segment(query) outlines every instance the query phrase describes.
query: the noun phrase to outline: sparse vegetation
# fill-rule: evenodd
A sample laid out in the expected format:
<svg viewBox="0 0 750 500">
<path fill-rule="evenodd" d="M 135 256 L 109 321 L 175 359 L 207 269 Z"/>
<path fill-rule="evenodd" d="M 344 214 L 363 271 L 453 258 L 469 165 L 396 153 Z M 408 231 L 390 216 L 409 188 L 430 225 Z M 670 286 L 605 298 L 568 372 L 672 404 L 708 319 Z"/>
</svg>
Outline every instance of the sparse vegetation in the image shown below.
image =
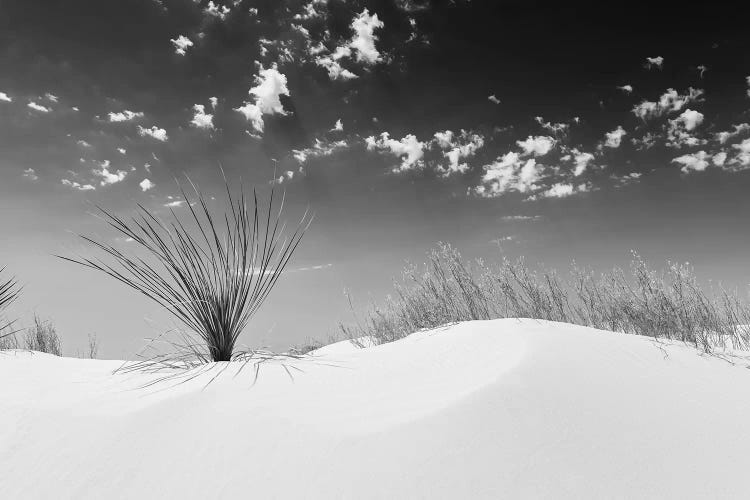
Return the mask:
<svg viewBox="0 0 750 500">
<path fill-rule="evenodd" d="M 395 293 L 387 298 L 383 306 L 373 306 L 365 317 L 352 325 L 341 325 L 342 332 L 349 338 L 370 337 L 380 344 L 396 340 L 418 330 L 460 321 L 502 318 L 530 318 L 571 323 L 620 332 L 688 342 L 706 351 L 719 347 L 747 348 L 750 344 L 750 309 L 736 293 L 720 288 L 706 292 L 700 287 L 692 269 L 686 265 L 670 264 L 662 273 L 653 270 L 635 253 L 629 272 L 619 269 L 598 275 L 574 265 L 568 277 L 562 278 L 554 271 L 544 270 L 534 271 L 521 259 L 514 262 L 505 260 L 493 266 L 481 260 L 471 263 L 464 261 L 458 251 L 448 245 L 441 245 L 429 254 L 427 262 L 423 267 L 409 266 L 395 286 Z"/>
<path fill-rule="evenodd" d="M 5 349 L 11 349 L 16 347 L 17 341 L 13 327 L 14 322 L 6 320 L 3 315 L 7 307 L 15 301 L 19 297 L 20 289 L 15 278 L 12 277 L 8 278 L 0 278 L 0 350 Z M 0 270 L 0 276 L 4 272 L 4 268 Z"/>
<path fill-rule="evenodd" d="M 39 316 L 35 315 L 33 325 L 25 331 L 22 341 L 21 347 L 28 350 L 52 354 L 56 356 L 62 356 L 62 350 L 61 341 L 54 325 L 48 320 L 42 320 Z"/>
<path fill-rule="evenodd" d="M 281 221 L 284 202 L 283 196 L 277 211 L 274 201 L 274 189 L 270 195 L 266 210 L 262 213 L 256 192 L 249 201 L 241 188 L 239 196 L 234 196 L 226 184 L 228 211 L 219 215 L 213 214 L 203 194 L 193 185 L 196 200 L 191 201 L 183 189 L 182 196 L 191 223 L 185 222 L 171 208 L 172 222 L 166 223 L 140 204 L 138 215 L 127 221 L 99 207 L 103 220 L 144 252 L 145 256 L 127 255 L 114 246 L 83 236 L 84 240 L 103 251 L 115 263 L 109 264 L 100 259 L 61 257 L 66 260 L 103 272 L 139 292 L 162 306 L 183 323 L 201 341 L 199 347 L 189 341 L 182 351 L 199 362 L 234 360 L 237 339 L 252 317 L 265 300 L 282 274 L 311 221 L 306 211 L 291 237 L 283 239 L 284 225 Z"/>
</svg>

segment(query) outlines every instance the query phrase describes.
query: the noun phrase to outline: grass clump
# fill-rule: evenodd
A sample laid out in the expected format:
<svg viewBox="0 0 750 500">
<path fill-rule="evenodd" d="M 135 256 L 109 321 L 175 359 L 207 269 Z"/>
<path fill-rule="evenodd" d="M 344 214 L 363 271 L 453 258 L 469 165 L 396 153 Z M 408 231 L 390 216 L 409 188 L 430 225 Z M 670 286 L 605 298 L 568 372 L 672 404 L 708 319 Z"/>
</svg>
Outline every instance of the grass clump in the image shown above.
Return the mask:
<svg viewBox="0 0 750 500">
<path fill-rule="evenodd" d="M 33 325 L 25 331 L 22 341 L 21 347 L 28 350 L 41 352 L 51 354 L 57 356 L 62 356 L 62 347 L 60 338 L 53 323 L 48 320 L 42 320 L 39 316 L 35 315 Z"/>
<path fill-rule="evenodd" d="M 164 222 L 148 209 L 138 204 L 139 214 L 129 219 L 123 219 L 104 209 L 98 208 L 102 219 L 123 237 L 137 246 L 145 255 L 126 254 L 113 246 L 85 236 L 81 237 L 104 253 L 110 263 L 98 258 L 61 258 L 104 273 L 146 296 L 170 312 L 200 341 L 201 346 L 189 345 L 187 351 L 200 362 L 231 361 L 234 357 L 238 337 L 267 297 L 282 274 L 311 221 L 306 211 L 292 235 L 284 239 L 284 225 L 281 221 L 284 202 L 283 195 L 277 210 L 273 189 L 264 211 L 254 190 L 252 197 L 247 197 L 243 189 L 235 197 L 226 182 L 227 209 L 224 213 L 214 214 L 203 194 L 191 183 L 196 199 L 191 202 L 184 190 L 180 190 L 188 215 L 180 218 L 170 207 L 171 222 Z"/>
<path fill-rule="evenodd" d="M 6 278 L 0 278 L 0 350 L 5 349 L 12 349 L 17 347 L 17 341 L 15 337 L 16 331 L 12 329 L 14 322 L 4 319 L 3 315 L 8 306 L 17 300 L 20 294 L 20 289 L 16 280 L 13 276 Z M 4 271 L 4 267 L 0 271 L 0 276 Z"/>
<path fill-rule="evenodd" d="M 659 273 L 651 268 L 635 253 L 629 270 L 616 269 L 597 275 L 573 264 L 569 274 L 563 277 L 551 270 L 533 270 L 521 259 L 514 261 L 506 259 L 494 265 L 481 260 L 467 263 L 451 245 L 441 244 L 429 253 L 427 261 L 422 267 L 408 266 L 383 305 L 373 306 L 362 320 L 353 325 L 339 325 L 345 336 L 353 339 L 365 337 L 379 343 L 396 340 L 416 331 L 461 321 L 503 318 L 530 318 L 578 324 L 606 330 L 688 342 L 706 351 L 719 347 L 748 348 L 750 342 L 750 315 L 750 308 L 737 294 L 723 289 L 705 291 L 700 287 L 692 269 L 686 265 L 671 264 Z"/>
</svg>

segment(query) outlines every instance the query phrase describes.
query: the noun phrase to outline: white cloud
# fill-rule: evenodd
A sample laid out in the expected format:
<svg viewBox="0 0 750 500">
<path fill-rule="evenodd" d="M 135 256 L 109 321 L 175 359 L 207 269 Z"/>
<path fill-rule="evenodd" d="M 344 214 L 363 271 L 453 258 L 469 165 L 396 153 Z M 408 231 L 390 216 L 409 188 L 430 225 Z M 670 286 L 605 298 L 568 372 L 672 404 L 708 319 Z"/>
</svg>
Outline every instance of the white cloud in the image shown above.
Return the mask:
<svg viewBox="0 0 750 500">
<path fill-rule="evenodd" d="M 209 101 L 213 110 L 217 110 L 216 109 L 218 102 L 218 98 L 216 97 L 211 97 L 210 96 Z"/>
<path fill-rule="evenodd" d="M 672 160 L 672 162 L 679 163 L 683 165 L 681 169 L 682 173 L 699 172 L 704 171 L 709 165 L 707 160 L 711 157 L 704 151 L 699 151 L 696 153 L 683 155 Z"/>
<path fill-rule="evenodd" d="M 332 142 L 323 142 L 316 138 L 315 143 L 312 147 L 299 150 L 292 150 L 293 156 L 300 164 L 305 163 L 309 157 L 313 157 L 326 156 L 331 155 L 334 151 L 345 148 L 348 146 L 347 142 L 343 140 Z"/>
<path fill-rule="evenodd" d="M 46 93 L 45 96 L 46 99 L 52 102 L 57 103 L 59 99 L 57 96 L 50 93 Z"/>
<path fill-rule="evenodd" d="M 334 127 L 330 130 L 333 131 L 343 131 L 343 124 L 340 118 L 335 123 Z"/>
<path fill-rule="evenodd" d="M 712 159 L 712 163 L 716 166 L 721 167 L 725 164 L 727 157 L 727 153 L 722 151 L 713 155 Z"/>
<path fill-rule="evenodd" d="M 750 130 L 750 124 L 746 123 L 741 123 L 743 124 L 733 125 L 734 129 L 733 131 L 726 131 L 720 132 L 715 135 L 716 139 L 722 144 L 726 143 L 728 140 L 746 131 Z"/>
<path fill-rule="evenodd" d="M 164 207 L 171 208 L 179 207 L 184 205 L 186 201 L 182 200 L 174 200 L 164 204 Z"/>
<path fill-rule="evenodd" d="M 205 113 L 205 105 L 196 104 L 193 106 L 194 114 L 193 118 L 190 123 L 194 126 L 201 129 L 214 130 L 213 119 L 213 115 Z"/>
<path fill-rule="evenodd" d="M 117 148 L 117 150 L 120 154 L 125 155 L 127 151 L 125 150 L 127 149 L 121 148 Z"/>
<path fill-rule="evenodd" d="M 474 155 L 476 151 L 484 146 L 484 136 L 463 130 L 456 136 L 450 129 L 443 132 L 436 132 L 434 135 L 434 140 L 442 150 L 445 150 L 442 155 L 450 161 L 445 169 L 441 166 L 437 168 L 445 177 L 453 173 L 465 173 L 469 168 L 467 163 L 460 163 L 460 160 Z"/>
<path fill-rule="evenodd" d="M 737 156 L 733 159 L 733 163 L 738 164 L 744 166 L 742 167 L 750 166 L 750 138 L 744 140 L 739 144 L 732 145 L 733 148 L 738 150 Z"/>
<path fill-rule="evenodd" d="M 633 92 L 633 88 L 632 85 L 628 84 L 625 85 L 616 87 L 620 90 L 621 90 L 626 93 L 629 94 Z"/>
<path fill-rule="evenodd" d="M 575 164 L 575 169 L 573 175 L 577 177 L 583 174 L 587 168 L 589 163 L 595 159 L 594 155 L 590 153 L 578 151 L 577 149 L 574 149 L 573 152 Z"/>
<path fill-rule="evenodd" d="M 12 102 L 13 100 L 8 94 L 4 92 L 0 92 L 0 101 L 8 102 Z"/>
<path fill-rule="evenodd" d="M 115 113 L 113 112 L 108 113 L 108 118 L 110 122 L 121 122 L 130 121 L 134 119 L 143 117 L 145 113 L 141 112 L 134 112 L 127 110 L 123 110 L 125 111 Z"/>
<path fill-rule="evenodd" d="M 632 111 L 635 115 L 645 120 L 651 118 L 662 116 L 666 113 L 679 111 L 686 105 L 692 102 L 698 102 L 704 93 L 703 89 L 695 89 L 690 87 L 685 95 L 679 94 L 676 90 L 669 88 L 660 98 L 658 102 L 644 101 L 634 107 Z"/>
<path fill-rule="evenodd" d="M 399 140 L 391 139 L 387 132 L 383 132 L 378 139 L 372 136 L 366 138 L 367 150 L 374 150 L 387 151 L 396 156 L 401 158 L 402 162 L 400 166 L 394 168 L 394 171 L 405 171 L 423 167 L 423 160 L 425 144 L 417 139 L 413 134 L 409 134 Z"/>
<path fill-rule="evenodd" d="M 542 128 L 547 130 L 551 132 L 556 135 L 561 133 L 565 133 L 569 128 L 569 124 L 563 123 L 557 123 L 545 122 L 543 117 L 537 116 L 535 120 Z"/>
<path fill-rule="evenodd" d="M 489 96 L 488 95 L 488 100 L 496 105 L 501 103 L 500 99 L 499 99 L 493 94 Z"/>
<path fill-rule="evenodd" d="M 571 196 L 575 194 L 589 191 L 588 185 L 584 184 L 575 185 L 567 183 L 555 183 L 548 189 L 530 198 L 530 200 L 541 198 L 563 198 Z"/>
<path fill-rule="evenodd" d="M 27 104 L 28 109 L 29 108 L 43 113 L 48 113 L 52 110 L 51 109 L 42 105 L 40 105 L 32 101 Z"/>
<path fill-rule="evenodd" d="M 228 7 L 221 5 L 216 4 L 211 0 L 208 4 L 204 10 L 206 14 L 219 19 L 223 21 L 231 11 Z"/>
<path fill-rule="evenodd" d="M 86 141 L 84 140 L 79 140 L 75 143 L 80 146 L 87 149 L 92 147 L 92 145 Z"/>
<path fill-rule="evenodd" d="M 179 35 L 176 39 L 170 39 L 171 43 L 175 46 L 175 53 L 182 56 L 186 55 L 187 50 L 194 45 L 192 41 L 187 37 L 183 35 Z"/>
<path fill-rule="evenodd" d="M 138 128 L 138 132 L 140 136 L 148 136 L 159 141 L 164 142 L 168 141 L 168 136 L 165 129 L 161 129 L 156 126 L 152 126 L 151 128 L 145 128 L 139 125 Z"/>
<path fill-rule="evenodd" d="M 100 163 L 100 169 L 93 169 L 92 172 L 103 179 L 100 182 L 101 186 L 111 185 L 122 181 L 127 176 L 127 172 L 120 170 L 111 173 L 109 169 L 110 163 L 108 160 L 106 160 Z"/>
<path fill-rule="evenodd" d="M 619 148 L 621 144 L 622 137 L 628 134 L 620 125 L 614 130 L 605 134 L 606 138 L 604 146 L 611 148 Z"/>
<path fill-rule="evenodd" d="M 700 65 L 695 68 L 699 71 L 700 77 L 701 78 L 703 78 L 704 74 L 708 69 L 705 65 Z"/>
<path fill-rule="evenodd" d="M 526 140 L 522 141 L 516 141 L 516 144 L 523 149 L 525 154 L 533 154 L 536 156 L 543 156 L 549 153 L 556 143 L 556 140 L 548 136 L 528 136 Z"/>
<path fill-rule="evenodd" d="M 655 67 L 661 70 L 664 62 L 664 58 L 660 56 L 655 56 L 657 57 L 647 57 L 646 60 L 645 67 L 648 69 Z"/>
<path fill-rule="evenodd" d="M 62 179 L 61 182 L 62 184 L 75 189 L 82 191 L 86 191 L 95 190 L 95 186 L 88 184 L 83 185 L 77 182 L 66 179 Z"/>
<path fill-rule="evenodd" d="M 325 56 L 320 56 L 316 57 L 315 61 L 317 65 L 326 69 L 331 80 L 349 80 L 358 78 L 359 76 L 344 68 L 329 55 Z"/>
<path fill-rule="evenodd" d="M 678 124 L 682 124 L 687 131 L 693 130 L 699 125 L 703 122 L 704 116 L 703 114 L 695 110 L 687 109 L 674 120 L 669 121 L 672 123 Z"/>
<path fill-rule="evenodd" d="M 307 20 L 322 17 L 323 14 L 322 11 L 318 10 L 318 7 L 323 7 L 327 4 L 327 0 L 313 0 L 308 3 L 304 5 L 302 13 L 299 13 L 294 16 L 294 19 L 301 20 Z"/>
<path fill-rule="evenodd" d="M 488 165 L 484 166 L 485 173 L 482 178 L 482 184 L 474 189 L 477 194 L 484 197 L 494 197 L 499 196 L 509 191 L 516 191 L 522 193 L 538 190 L 536 183 L 540 179 L 545 167 L 536 163 L 535 159 L 530 159 L 524 162 L 516 152 L 510 152 Z"/>
<path fill-rule="evenodd" d="M 374 33 L 375 29 L 384 28 L 384 23 L 378 19 L 377 14 L 370 15 L 366 8 L 352 21 L 351 27 L 355 34 L 349 45 L 356 53 L 356 60 L 371 65 L 381 61 L 381 57 L 375 45 L 378 38 Z"/>
<path fill-rule="evenodd" d="M 155 187 L 155 184 L 147 178 L 142 180 L 139 184 L 140 187 L 143 192 L 145 192 Z"/>
<path fill-rule="evenodd" d="M 280 100 L 281 95 L 289 96 L 286 76 L 279 72 L 276 65 L 266 69 L 260 66 L 259 73 L 256 77 L 256 86 L 252 87 L 249 92 L 254 98 L 254 102 L 245 102 L 243 106 L 234 110 L 243 114 L 247 120 L 251 122 L 254 129 L 259 132 L 263 132 L 264 126 L 263 115 L 271 115 L 276 114 L 287 115 Z"/>
<path fill-rule="evenodd" d="M 28 168 L 24 170 L 23 176 L 31 180 L 31 181 L 35 181 L 39 179 L 39 178 L 34 169 L 32 168 Z"/>
</svg>

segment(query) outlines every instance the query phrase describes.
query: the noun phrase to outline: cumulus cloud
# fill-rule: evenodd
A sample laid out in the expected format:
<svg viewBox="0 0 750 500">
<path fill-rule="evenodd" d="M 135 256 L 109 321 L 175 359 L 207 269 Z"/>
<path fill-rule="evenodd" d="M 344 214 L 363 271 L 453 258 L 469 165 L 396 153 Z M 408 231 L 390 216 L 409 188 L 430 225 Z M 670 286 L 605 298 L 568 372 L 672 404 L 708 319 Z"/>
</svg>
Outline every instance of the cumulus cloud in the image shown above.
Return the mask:
<svg viewBox="0 0 750 500">
<path fill-rule="evenodd" d="M 715 137 L 719 142 L 720 144 L 724 144 L 730 139 L 746 131 L 750 130 L 750 124 L 746 123 L 742 123 L 737 125 L 733 125 L 734 130 L 730 131 L 723 131 L 716 134 Z"/>
<path fill-rule="evenodd" d="M 155 185 L 152 181 L 147 178 L 142 180 L 139 184 L 140 187 L 143 192 L 145 192 L 155 187 Z"/>
<path fill-rule="evenodd" d="M 217 18 L 221 20 L 225 20 L 228 15 L 231 11 L 231 9 L 225 6 L 216 4 L 211 0 L 203 11 L 208 15 Z"/>
<path fill-rule="evenodd" d="M 628 84 L 625 85 L 616 87 L 620 90 L 621 90 L 626 93 L 629 94 L 633 92 L 633 88 L 632 85 Z"/>
<path fill-rule="evenodd" d="M 604 144 L 604 146 L 611 148 L 618 148 L 620 147 L 623 136 L 627 135 L 627 133 L 620 125 L 614 130 L 605 134 L 606 138 Z"/>
<path fill-rule="evenodd" d="M 33 168 L 26 168 L 23 173 L 23 177 L 25 177 L 31 180 L 32 181 L 37 181 L 39 178 L 36 172 Z"/>
<path fill-rule="evenodd" d="M 364 9 L 352 22 L 351 27 L 354 32 L 354 36 L 348 46 L 356 52 L 355 57 L 358 62 L 362 62 L 371 65 L 381 61 L 381 57 L 375 45 L 378 38 L 374 33 L 376 29 L 384 27 L 384 23 L 378 19 L 377 14 L 370 15 L 368 9 Z"/>
<path fill-rule="evenodd" d="M 696 68 L 699 72 L 700 78 L 703 78 L 704 74 L 708 69 L 705 65 L 700 65 Z"/>
<path fill-rule="evenodd" d="M 75 143 L 81 147 L 88 149 L 92 147 L 92 145 L 86 141 L 84 140 L 79 140 Z"/>
<path fill-rule="evenodd" d="M 59 99 L 58 96 L 54 95 L 50 93 L 45 93 L 45 98 L 50 101 L 56 103 L 57 103 Z"/>
<path fill-rule="evenodd" d="M 696 153 L 688 154 L 672 159 L 672 162 L 682 164 L 681 170 L 683 173 L 698 172 L 704 171 L 709 165 L 708 159 L 711 157 L 706 152 L 701 150 Z"/>
<path fill-rule="evenodd" d="M 568 183 L 555 183 L 547 189 L 528 199 L 532 200 L 540 198 L 563 198 L 571 196 L 575 194 L 587 192 L 589 191 L 589 187 L 586 183 L 576 185 Z"/>
<path fill-rule="evenodd" d="M 634 107 L 632 111 L 635 115 L 644 120 L 661 116 L 667 113 L 679 111 L 686 105 L 692 102 L 698 102 L 704 93 L 703 89 L 695 89 L 690 86 L 686 94 L 679 94 L 676 90 L 669 88 L 660 98 L 658 102 L 644 101 Z"/>
<path fill-rule="evenodd" d="M 703 114 L 695 110 L 687 109 L 675 119 L 669 121 L 674 124 L 679 124 L 685 128 L 685 130 L 690 131 L 695 129 L 699 125 L 703 122 L 704 118 Z"/>
<path fill-rule="evenodd" d="M 554 138 L 547 136 L 528 136 L 526 140 L 522 141 L 516 141 L 516 144 L 524 150 L 524 155 L 532 154 L 535 156 L 543 156 L 549 153 L 556 144 L 556 140 Z"/>
<path fill-rule="evenodd" d="M 340 63 L 335 60 L 329 55 L 322 56 L 318 56 L 315 60 L 317 65 L 326 69 L 331 80 L 349 80 L 358 78 L 358 76 L 347 69 L 343 68 Z"/>
<path fill-rule="evenodd" d="M 120 170 L 113 172 L 109 171 L 110 163 L 108 160 L 106 160 L 100 163 L 100 168 L 91 170 L 94 174 L 102 178 L 99 185 L 104 186 L 114 184 L 122 181 L 127 176 L 127 172 Z"/>
<path fill-rule="evenodd" d="M 722 151 L 713 155 L 712 159 L 712 163 L 716 166 L 721 167 L 723 167 L 726 161 L 727 157 L 727 153 Z"/>
<path fill-rule="evenodd" d="M 44 113 L 48 113 L 52 110 L 51 109 L 42 105 L 38 104 L 32 101 L 27 104 L 27 107 L 33 110 Z"/>
<path fill-rule="evenodd" d="M 299 20 L 306 20 L 318 18 L 323 16 L 322 9 L 327 5 L 327 0 L 313 0 L 303 6 L 302 12 L 295 14 L 294 19 Z"/>
<path fill-rule="evenodd" d="M 193 118 L 190 123 L 197 128 L 209 130 L 214 130 L 213 119 L 213 115 L 205 113 L 205 105 L 196 104 L 193 106 L 194 114 Z"/>
<path fill-rule="evenodd" d="M 704 115 L 697 111 L 688 109 L 673 120 L 669 120 L 669 125 L 667 137 L 667 146 L 678 148 L 684 146 L 696 146 L 707 142 L 690 134 L 690 132 L 695 130 L 703 121 Z"/>
<path fill-rule="evenodd" d="M 396 172 L 412 170 L 423 166 L 423 162 L 425 143 L 418 140 L 413 134 L 409 134 L 399 140 L 391 139 L 387 132 L 383 132 L 378 138 L 371 136 L 365 139 L 368 150 L 376 150 L 389 152 L 402 160 L 401 165 L 392 169 Z"/>
<path fill-rule="evenodd" d="M 117 150 L 120 154 L 125 155 L 127 151 L 126 150 L 125 148 L 117 148 Z"/>
<path fill-rule="evenodd" d="M 333 129 L 332 127 L 331 131 L 343 131 L 343 124 L 340 118 L 335 123 Z"/>
<path fill-rule="evenodd" d="M 594 155 L 590 153 L 578 151 L 577 149 L 573 149 L 573 158 L 575 163 L 575 167 L 573 175 L 577 177 L 583 174 L 586 170 L 590 162 L 595 159 Z"/>
<path fill-rule="evenodd" d="M 551 132 L 556 135 L 566 132 L 569 128 L 569 124 L 563 123 L 557 123 L 545 122 L 543 117 L 538 116 L 534 119 L 542 128 Z"/>
<path fill-rule="evenodd" d="M 299 150 L 292 150 L 293 157 L 301 164 L 306 162 L 309 158 L 314 157 L 326 156 L 331 155 L 334 151 L 345 148 L 348 146 L 347 142 L 343 140 L 332 142 L 325 142 L 315 138 L 315 144 L 311 147 Z"/>
<path fill-rule="evenodd" d="M 114 113 L 116 112 L 112 112 L 108 113 L 108 118 L 110 122 L 121 122 L 130 121 L 144 116 L 144 112 L 135 112 L 127 110 L 123 110 L 125 111 Z"/>
<path fill-rule="evenodd" d="M 485 173 L 482 177 L 482 184 L 475 188 L 475 192 L 482 197 L 496 197 L 510 191 L 524 193 L 539 189 L 536 184 L 541 178 L 544 167 L 538 164 L 535 159 L 529 159 L 524 162 L 516 152 L 509 152 L 488 165 L 484 166 Z"/>
<path fill-rule="evenodd" d="M 731 145 L 734 149 L 738 150 L 737 156 L 733 159 L 733 163 L 740 165 L 744 167 L 750 166 L 750 138 L 744 140 L 739 144 Z"/>
<path fill-rule="evenodd" d="M 655 68 L 662 69 L 663 64 L 664 62 L 664 58 L 660 56 L 655 56 L 657 57 L 648 57 L 646 58 L 646 62 L 644 66 L 648 69 Z"/>
<path fill-rule="evenodd" d="M 498 103 L 499 105 L 501 101 L 493 94 L 489 96 L 488 95 L 488 100 L 493 103 L 497 105 Z"/>
<path fill-rule="evenodd" d="M 211 97 L 210 96 L 209 101 L 213 110 L 216 110 L 216 108 L 218 104 L 218 98 L 216 97 Z"/>
<path fill-rule="evenodd" d="M 187 50 L 194 45 L 192 41 L 187 37 L 183 35 L 179 35 L 176 39 L 170 39 L 171 43 L 175 46 L 175 53 L 182 56 L 186 55 Z"/>
<path fill-rule="evenodd" d="M 467 162 L 460 162 L 460 160 L 474 155 L 476 151 L 484 146 L 484 138 L 482 135 L 461 130 L 460 134 L 456 135 L 450 130 L 442 132 L 438 132 L 434 134 L 434 140 L 440 148 L 444 150 L 442 155 L 450 161 L 446 167 L 439 167 L 440 172 L 445 176 L 455 173 L 465 173 L 469 168 Z"/>
<path fill-rule="evenodd" d="M 272 115 L 276 114 L 283 115 L 287 114 L 280 100 L 281 95 L 289 96 L 286 76 L 279 72 L 276 65 L 266 69 L 260 66 L 259 73 L 256 77 L 256 85 L 249 90 L 249 94 L 254 97 L 253 101 L 245 102 L 243 106 L 234 109 L 243 114 L 257 132 L 263 132 L 264 128 L 264 124 L 263 115 Z"/>
<path fill-rule="evenodd" d="M 12 102 L 13 100 L 8 94 L 4 92 L 0 92 L 0 101 L 8 102 Z"/>
<path fill-rule="evenodd" d="M 137 129 L 140 136 L 147 136 L 159 141 L 164 142 L 168 141 L 168 136 L 166 130 L 153 126 L 150 128 L 145 128 L 139 125 Z"/>
<path fill-rule="evenodd" d="M 62 184 L 77 190 L 81 191 L 85 191 L 96 190 L 95 186 L 88 184 L 81 184 L 75 181 L 72 181 L 68 179 L 62 179 L 61 182 Z"/>
</svg>

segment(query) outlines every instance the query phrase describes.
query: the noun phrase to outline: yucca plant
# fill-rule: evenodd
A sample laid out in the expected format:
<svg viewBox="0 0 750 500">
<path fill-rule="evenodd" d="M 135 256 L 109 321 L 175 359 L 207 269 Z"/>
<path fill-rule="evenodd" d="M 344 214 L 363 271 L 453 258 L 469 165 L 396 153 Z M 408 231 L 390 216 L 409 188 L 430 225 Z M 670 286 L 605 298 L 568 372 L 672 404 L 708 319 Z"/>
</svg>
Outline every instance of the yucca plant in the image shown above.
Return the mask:
<svg viewBox="0 0 750 500">
<path fill-rule="evenodd" d="M 16 280 L 13 276 L 8 278 L 0 278 L 0 314 L 2 314 L 7 307 L 18 298 L 20 291 Z M 0 339 L 14 334 L 15 332 L 11 330 L 12 322 L 8 322 L 1 318 L 0 319 Z M 5 270 L 3 267 L 0 271 L 1 276 Z"/>
<path fill-rule="evenodd" d="M 275 207 L 275 192 L 272 188 L 266 209 L 262 212 L 255 189 L 250 200 L 241 187 L 239 195 L 234 196 L 225 180 L 228 209 L 218 217 L 211 212 L 203 194 L 191 183 L 196 199 L 192 203 L 181 187 L 182 198 L 189 214 L 184 222 L 170 207 L 172 222 L 166 223 L 156 217 L 151 211 L 139 204 L 137 215 L 127 220 L 97 206 L 101 219 L 150 256 L 149 260 L 133 255 L 128 255 L 113 246 L 85 236 L 80 237 L 97 248 L 114 262 L 108 263 L 99 258 L 61 258 L 107 274 L 161 305 L 178 319 L 205 344 L 208 361 L 232 361 L 238 338 L 278 281 L 312 220 L 306 211 L 290 238 L 283 238 L 285 226 L 281 221 L 284 199 L 283 194 L 277 211 Z"/>
</svg>

